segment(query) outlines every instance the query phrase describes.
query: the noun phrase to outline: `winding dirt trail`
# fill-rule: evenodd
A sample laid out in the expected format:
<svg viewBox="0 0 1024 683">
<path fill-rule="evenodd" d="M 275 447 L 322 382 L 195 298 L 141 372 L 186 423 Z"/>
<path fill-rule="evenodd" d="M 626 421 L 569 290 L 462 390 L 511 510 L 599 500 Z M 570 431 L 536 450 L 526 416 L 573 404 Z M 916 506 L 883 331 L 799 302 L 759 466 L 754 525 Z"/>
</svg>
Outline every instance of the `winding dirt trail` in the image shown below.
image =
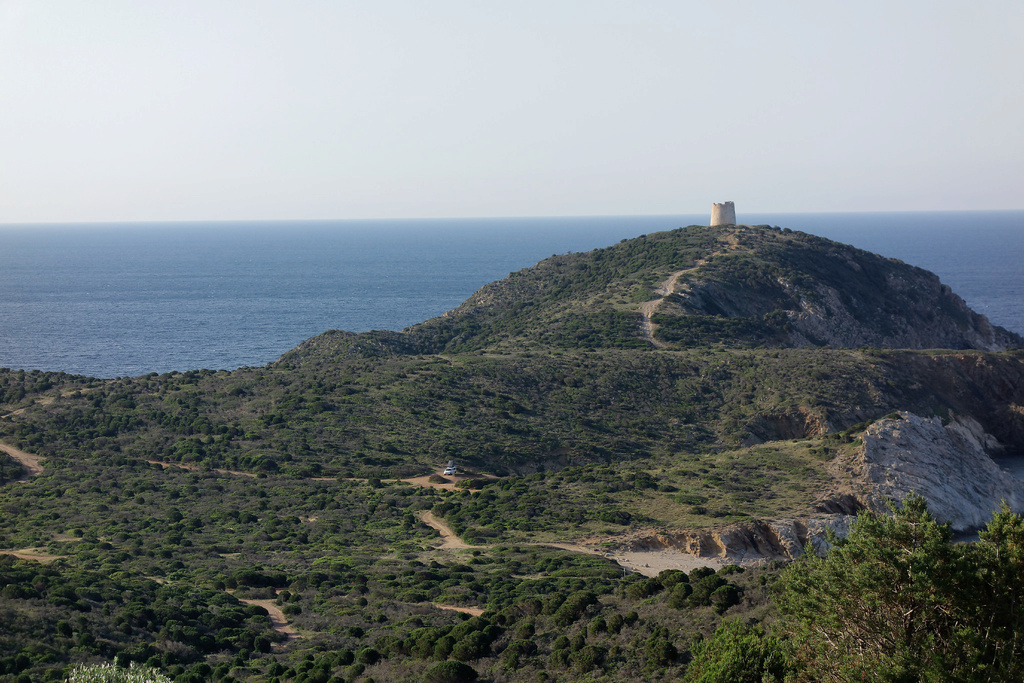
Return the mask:
<svg viewBox="0 0 1024 683">
<path fill-rule="evenodd" d="M 272 623 L 272 627 L 277 631 L 285 635 L 289 641 L 296 638 L 302 637 L 290 624 L 281 609 L 276 605 L 274 600 L 268 599 L 250 599 L 238 598 L 239 601 L 245 603 L 262 607 L 267 610 Z"/>
<path fill-rule="evenodd" d="M 32 477 L 39 476 L 43 471 L 43 467 L 40 463 L 44 458 L 23 451 L 7 444 L 0 442 L 0 450 L 6 453 L 21 464 L 26 469 L 27 473 L 16 481 L 23 482 Z"/>
<path fill-rule="evenodd" d="M 652 316 L 663 301 L 673 293 L 679 277 L 695 270 L 706 264 L 709 259 L 729 251 L 740 249 L 740 243 L 735 232 L 724 236 L 726 246 L 702 259 L 698 259 L 693 267 L 681 270 L 671 274 L 662 284 L 655 288 L 654 292 L 659 298 L 640 304 L 639 310 L 643 317 L 642 324 L 643 337 L 657 348 L 665 348 L 669 345 L 654 338 L 654 333 L 657 327 L 651 320 Z"/>
<path fill-rule="evenodd" d="M 673 292 L 679 277 L 700 267 L 706 263 L 705 259 L 697 260 L 695 266 L 672 273 L 665 281 L 654 290 L 655 294 L 659 295 L 659 298 L 640 304 L 639 310 L 643 317 L 642 324 L 642 331 L 645 338 L 654 346 L 660 348 L 665 348 L 669 345 L 654 338 L 654 333 L 657 327 L 651 320 L 653 314 L 664 300 Z"/>
<path fill-rule="evenodd" d="M 429 511 L 422 511 L 419 515 L 420 520 L 426 524 L 439 532 L 443 539 L 443 544 L 439 546 L 435 549 L 441 550 L 483 548 L 487 546 L 475 546 L 467 544 L 458 537 L 447 523 L 439 519 Z"/>
<path fill-rule="evenodd" d="M 189 471 L 207 471 L 199 466 L 190 464 L 175 462 L 170 462 L 154 460 L 147 460 L 146 463 L 159 465 L 165 468 L 170 467 L 175 467 Z M 227 475 L 240 476 L 252 478 L 257 478 L 258 475 L 248 472 L 236 471 L 224 469 L 214 469 L 209 471 Z"/>
</svg>

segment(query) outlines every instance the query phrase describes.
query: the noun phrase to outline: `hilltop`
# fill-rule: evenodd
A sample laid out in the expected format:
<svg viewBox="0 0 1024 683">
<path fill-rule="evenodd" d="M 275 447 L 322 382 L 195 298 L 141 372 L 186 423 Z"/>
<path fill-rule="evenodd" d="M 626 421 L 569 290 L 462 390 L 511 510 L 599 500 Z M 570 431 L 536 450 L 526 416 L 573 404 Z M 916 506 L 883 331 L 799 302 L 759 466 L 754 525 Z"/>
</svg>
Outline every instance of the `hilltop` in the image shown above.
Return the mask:
<svg viewBox="0 0 1024 683">
<path fill-rule="evenodd" d="M 553 256 L 480 289 L 458 308 L 396 334 L 371 333 L 352 339 L 352 343 L 379 344 L 406 353 L 456 353 L 541 346 L 566 349 L 647 348 L 654 345 L 673 350 L 720 344 L 732 347 L 799 347 L 1005 350 L 1024 346 L 1024 338 L 987 322 L 929 271 L 809 234 L 764 226 L 692 226 L 640 237 L 590 252 Z M 333 340 L 313 338 L 282 359 L 293 363 Z M 654 323 L 653 335 L 644 329 L 645 317 Z"/>
<path fill-rule="evenodd" d="M 771 616 L 766 589 L 775 569 L 695 574 L 692 599 L 675 573 L 658 580 L 621 575 L 630 553 L 680 548 L 707 565 L 791 558 L 860 508 L 884 508 L 884 498 L 923 488 L 965 528 L 984 522 L 995 503 L 971 484 L 979 472 L 1013 503 L 1024 498 L 988 456 L 1024 450 L 1024 338 L 988 323 L 927 270 L 810 235 L 766 226 L 689 227 L 640 237 L 586 253 L 554 256 L 482 288 L 455 310 L 399 332 L 325 332 L 264 367 L 162 374 L 106 380 L 53 373 L 0 371 L 0 440 L 43 461 L 36 477 L 0 452 L 0 547 L 25 557 L 62 558 L 44 572 L 0 562 L 1 607 L 17 627 L 0 650 L 49 653 L 35 667 L 117 653 L 199 681 L 215 670 L 240 680 L 311 675 L 314 660 L 347 681 L 371 671 L 381 680 L 421 680 L 432 657 L 461 659 L 509 680 L 531 680 L 546 667 L 585 676 L 591 666 L 626 680 L 678 674 L 699 632 L 710 634 L 722 615 Z M 259 610 L 236 599 L 273 600 L 304 637 L 288 641 Z M 451 458 L 476 474 L 446 489 L 419 485 Z M 437 528 L 460 535 L 464 548 L 438 547 Z M 467 620 L 432 604 L 484 613 Z M 584 638 L 575 649 L 557 638 L 565 630 Z"/>
</svg>

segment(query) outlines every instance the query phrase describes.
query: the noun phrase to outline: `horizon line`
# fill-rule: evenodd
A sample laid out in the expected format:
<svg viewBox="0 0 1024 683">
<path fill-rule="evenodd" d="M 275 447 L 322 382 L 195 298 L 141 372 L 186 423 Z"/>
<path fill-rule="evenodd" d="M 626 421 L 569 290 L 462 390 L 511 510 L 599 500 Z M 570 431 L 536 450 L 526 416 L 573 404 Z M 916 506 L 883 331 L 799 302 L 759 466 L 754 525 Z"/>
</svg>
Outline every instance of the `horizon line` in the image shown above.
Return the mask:
<svg viewBox="0 0 1024 683">
<path fill-rule="evenodd" d="M 618 214 L 586 214 L 451 216 L 391 217 L 306 218 L 242 218 L 140 219 L 136 220 L 128 219 L 72 221 L 66 220 L 17 221 L 0 221 L 0 229 L 8 227 L 52 226 L 125 225 L 235 224 L 378 222 L 391 222 L 406 221 L 410 222 L 512 220 L 538 220 L 594 218 L 620 219 L 637 218 L 648 218 L 711 215 L 710 210 L 701 212 Z M 994 213 L 1007 213 L 1024 212 L 1024 208 L 1014 209 L 924 209 L 829 211 L 771 211 L 745 210 L 740 214 L 768 216 L 861 214 L 915 214 Z"/>
</svg>

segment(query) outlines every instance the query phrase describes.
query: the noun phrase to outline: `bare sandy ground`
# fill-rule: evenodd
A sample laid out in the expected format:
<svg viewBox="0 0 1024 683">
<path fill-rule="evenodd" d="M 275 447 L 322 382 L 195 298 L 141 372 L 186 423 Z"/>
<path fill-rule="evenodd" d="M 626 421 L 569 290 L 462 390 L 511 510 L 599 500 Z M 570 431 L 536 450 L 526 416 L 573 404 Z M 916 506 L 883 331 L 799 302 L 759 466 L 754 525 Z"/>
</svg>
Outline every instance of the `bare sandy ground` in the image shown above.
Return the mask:
<svg viewBox="0 0 1024 683">
<path fill-rule="evenodd" d="M 436 603 L 429 603 L 433 606 L 442 610 L 453 611 L 468 614 L 475 616 L 479 616 L 483 614 L 484 610 L 483 608 L 475 607 L 460 607 L 444 605 Z"/>
<path fill-rule="evenodd" d="M 698 567 L 710 567 L 717 570 L 726 564 L 718 558 L 698 556 L 671 550 L 635 552 L 631 551 L 612 551 L 568 543 L 533 543 L 521 545 L 541 545 L 575 552 L 605 556 L 631 572 L 642 574 L 649 577 L 656 577 L 662 570 L 673 569 L 689 572 Z"/>
<path fill-rule="evenodd" d="M 470 474 L 466 474 L 445 476 L 444 478 L 450 480 L 446 483 L 434 483 L 428 480 L 434 474 L 413 478 L 403 479 L 401 480 L 413 485 L 443 490 L 455 491 L 457 482 L 468 479 L 497 479 L 496 475 L 484 474 Z"/>
<path fill-rule="evenodd" d="M 531 545 L 551 547 L 574 552 L 604 556 L 614 561 L 629 571 L 651 577 L 656 577 L 662 570 L 673 569 L 689 572 L 698 567 L 710 567 L 717 570 L 726 564 L 720 558 L 702 557 L 676 551 L 651 551 L 641 552 L 611 551 L 570 543 L 520 543 L 519 545 Z M 462 541 L 443 520 L 438 519 L 429 511 L 422 511 L 419 516 L 422 521 L 438 531 L 445 541 L 436 550 L 481 548 L 486 546 L 472 546 Z"/>
<path fill-rule="evenodd" d="M 66 556 L 47 554 L 46 550 L 42 548 L 23 548 L 14 550 L 0 550 L 0 554 L 11 555 L 17 558 L 25 560 L 35 561 L 46 564 Z"/>
<path fill-rule="evenodd" d="M 688 572 L 699 567 L 709 567 L 716 570 L 727 564 L 718 558 L 702 557 L 676 551 L 660 551 L 630 552 L 618 551 L 608 554 L 609 558 L 631 571 L 650 577 L 656 577 L 662 570 L 673 569 Z"/>
<path fill-rule="evenodd" d="M 29 477 L 39 476 L 43 472 L 43 468 L 40 463 L 44 458 L 26 452 L 4 443 L 0 443 L 0 450 L 5 452 L 25 467 L 28 473 L 26 478 L 24 477 L 18 481 L 24 481 Z"/>
</svg>

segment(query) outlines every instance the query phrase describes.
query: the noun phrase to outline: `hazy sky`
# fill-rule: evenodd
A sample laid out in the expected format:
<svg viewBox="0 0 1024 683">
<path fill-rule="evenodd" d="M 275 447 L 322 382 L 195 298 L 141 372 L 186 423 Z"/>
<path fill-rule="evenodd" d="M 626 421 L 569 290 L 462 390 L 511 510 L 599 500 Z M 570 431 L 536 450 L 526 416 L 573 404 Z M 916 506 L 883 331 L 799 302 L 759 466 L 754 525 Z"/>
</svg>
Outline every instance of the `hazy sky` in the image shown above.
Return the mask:
<svg viewBox="0 0 1024 683">
<path fill-rule="evenodd" d="M 753 1 L 439 0 L 288 1 L 0 0 L 0 222 L 645 214 L 704 213 L 713 201 L 736 200 L 738 212 L 1024 208 L 1024 3 L 1020 0 Z"/>
</svg>

